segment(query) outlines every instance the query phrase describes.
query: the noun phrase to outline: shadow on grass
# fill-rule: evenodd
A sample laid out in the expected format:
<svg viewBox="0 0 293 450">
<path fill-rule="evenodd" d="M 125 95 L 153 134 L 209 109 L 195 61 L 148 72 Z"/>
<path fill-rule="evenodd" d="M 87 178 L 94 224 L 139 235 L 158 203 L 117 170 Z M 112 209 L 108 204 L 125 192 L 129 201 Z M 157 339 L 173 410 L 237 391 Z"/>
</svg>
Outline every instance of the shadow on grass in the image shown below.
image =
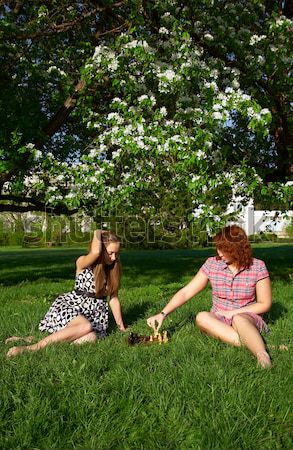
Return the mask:
<svg viewBox="0 0 293 450">
<path fill-rule="evenodd" d="M 254 256 L 265 261 L 265 262 L 270 274 L 270 278 L 273 280 L 281 280 L 288 281 L 293 280 L 293 244 L 285 245 L 277 245 L 279 244 L 268 247 L 257 247 L 253 249 Z"/>
<path fill-rule="evenodd" d="M 215 249 L 211 247 L 204 249 L 195 249 L 143 251 L 129 251 L 122 255 L 123 267 L 123 274 L 126 279 L 126 285 L 129 287 L 135 286 L 160 285 L 181 282 L 182 277 L 188 277 L 191 279 L 208 257 L 215 255 Z M 263 259 L 267 266 L 272 280 L 277 280 L 290 281 L 293 277 L 293 245 L 276 245 L 272 244 L 271 246 L 254 246 L 253 253 L 256 258 Z"/>
<path fill-rule="evenodd" d="M 180 332 L 180 329 L 186 327 L 187 324 L 191 324 L 194 325 L 194 330 L 196 329 L 195 322 L 195 318 L 196 314 L 192 315 L 189 315 L 184 318 L 184 319 L 177 323 L 168 324 L 168 330 L 172 336 L 176 331 L 177 334 L 179 330 Z"/>
<path fill-rule="evenodd" d="M 123 314 L 124 322 L 126 327 L 133 327 L 138 320 L 144 317 L 146 313 L 152 305 L 152 303 L 148 302 L 144 302 L 140 304 L 139 304 L 129 307 L 126 308 L 128 309 L 123 310 Z M 114 332 L 117 330 L 117 326 L 112 316 L 111 314 L 109 324 L 108 333 Z"/>
<path fill-rule="evenodd" d="M 45 250 L 36 249 L 32 250 L 21 250 L 10 252 L 9 250 L 1 251 L 0 256 L 0 285 L 5 286 L 10 286 L 18 284 L 24 281 L 35 282 L 39 280 L 43 281 L 46 279 L 52 281 L 66 280 L 70 279 L 74 280 L 75 268 L 75 259 L 82 254 L 82 250 L 63 249 Z"/>
<path fill-rule="evenodd" d="M 284 317 L 288 312 L 288 309 L 278 302 L 274 302 L 270 311 L 265 314 L 265 319 L 268 324 L 272 325 L 277 322 L 280 318 Z"/>
<path fill-rule="evenodd" d="M 205 260 L 209 256 L 213 255 L 213 249 L 192 250 L 188 249 L 187 250 L 137 251 L 129 251 L 122 253 L 121 257 L 123 269 L 122 282 L 124 287 L 145 286 L 152 284 L 156 284 L 177 282 L 183 275 L 190 275 L 191 278 L 195 272 Z M 15 285 L 24 281 L 34 281 L 48 279 L 51 281 L 74 279 L 75 264 L 75 260 L 83 253 L 83 249 L 76 249 L 22 250 L 11 252 L 7 250 L 1 252 L 0 269 L 0 285 L 7 286 Z"/>
<path fill-rule="evenodd" d="M 122 252 L 121 257 L 123 269 L 122 283 L 123 287 L 131 287 L 168 284 L 181 281 L 182 277 L 192 277 L 205 261 L 207 257 L 215 255 L 215 249 L 211 247 L 204 249 L 154 250 L 139 251 L 133 250 Z M 59 249 L 38 249 L 30 250 L 22 249 L 10 251 L 1 249 L 0 270 L 0 284 L 7 286 L 15 285 L 23 281 L 36 281 L 40 279 L 48 279 L 52 281 L 74 279 L 75 265 L 76 258 L 85 252 L 85 248 L 73 249 L 57 248 Z M 255 257 L 263 259 L 267 266 L 272 280 L 282 280 L 287 281 L 292 279 L 293 255 L 293 245 L 275 245 L 269 246 L 255 246 L 254 251 Z"/>
</svg>

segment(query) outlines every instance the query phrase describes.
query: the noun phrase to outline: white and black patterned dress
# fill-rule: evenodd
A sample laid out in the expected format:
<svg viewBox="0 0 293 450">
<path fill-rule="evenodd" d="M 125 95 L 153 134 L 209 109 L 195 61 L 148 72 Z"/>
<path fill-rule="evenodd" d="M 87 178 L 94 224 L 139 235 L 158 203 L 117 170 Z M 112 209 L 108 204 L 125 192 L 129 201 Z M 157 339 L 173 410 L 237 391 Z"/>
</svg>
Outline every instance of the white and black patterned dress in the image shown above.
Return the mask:
<svg viewBox="0 0 293 450">
<path fill-rule="evenodd" d="M 99 338 L 105 337 L 106 335 L 108 324 L 108 304 L 106 298 L 95 298 L 95 287 L 92 268 L 88 267 L 76 276 L 74 290 L 68 293 L 65 293 L 57 297 L 51 306 L 44 318 L 39 324 L 39 330 L 53 333 L 63 328 L 73 319 L 79 315 L 83 315 L 91 324 L 93 329 Z"/>
</svg>

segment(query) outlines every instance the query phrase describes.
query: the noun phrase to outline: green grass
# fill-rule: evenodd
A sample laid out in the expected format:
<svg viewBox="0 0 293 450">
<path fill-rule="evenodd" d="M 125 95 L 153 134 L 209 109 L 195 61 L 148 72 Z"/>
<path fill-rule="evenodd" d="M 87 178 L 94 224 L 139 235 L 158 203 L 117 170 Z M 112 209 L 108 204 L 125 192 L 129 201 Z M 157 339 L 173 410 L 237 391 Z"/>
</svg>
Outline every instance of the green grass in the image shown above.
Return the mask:
<svg viewBox="0 0 293 450">
<path fill-rule="evenodd" d="M 236 349 L 204 336 L 195 327 L 193 319 L 197 312 L 211 307 L 211 290 L 207 290 L 172 314 L 163 326 L 171 331 L 172 339 L 166 346 L 128 347 L 125 335 L 117 331 L 111 319 L 108 338 L 93 345 L 87 344 L 81 347 L 59 344 L 35 353 L 29 353 L 7 360 L 5 356 L 8 347 L 3 343 L 6 337 L 13 334 L 42 336 L 37 329 L 38 323 L 57 294 L 70 290 L 73 285 L 75 258 L 85 250 L 78 248 L 30 249 L 0 248 L 1 348 L 0 449 L 87 449 L 120 450 L 260 449 L 293 449 L 293 393 L 292 348 L 287 352 L 272 351 L 273 369 L 269 371 L 259 369 L 251 355 L 243 349 Z M 122 253 L 123 279 L 120 297 L 127 325 L 138 333 L 149 333 L 145 318 L 161 309 L 172 295 L 190 279 L 207 257 L 214 254 L 213 248 L 196 250 L 130 251 Z M 254 255 L 266 261 L 272 277 L 274 304 L 267 318 L 272 333 L 266 338 L 268 343 L 287 343 L 292 341 L 293 323 L 293 288 L 292 283 L 293 245 L 255 245 Z"/>
</svg>

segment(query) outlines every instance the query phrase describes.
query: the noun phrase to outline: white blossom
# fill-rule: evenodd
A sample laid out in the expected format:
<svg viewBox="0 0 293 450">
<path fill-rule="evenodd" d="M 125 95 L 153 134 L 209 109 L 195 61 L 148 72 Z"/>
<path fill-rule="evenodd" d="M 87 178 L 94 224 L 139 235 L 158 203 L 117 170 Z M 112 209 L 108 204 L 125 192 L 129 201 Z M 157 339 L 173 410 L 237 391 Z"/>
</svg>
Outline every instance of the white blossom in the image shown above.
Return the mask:
<svg viewBox="0 0 293 450">
<path fill-rule="evenodd" d="M 42 152 L 39 150 L 35 150 L 34 154 L 34 158 L 37 162 L 38 161 L 40 160 L 42 156 Z"/>
<path fill-rule="evenodd" d="M 260 65 L 264 65 L 265 63 L 265 58 L 263 56 L 259 55 L 257 59 L 257 60 Z"/>
<path fill-rule="evenodd" d="M 142 47 L 146 50 L 150 51 L 151 49 L 149 45 L 146 41 L 142 40 L 141 41 L 137 40 L 133 40 L 124 45 L 124 48 L 129 49 L 131 48 Z"/>
<path fill-rule="evenodd" d="M 223 116 L 221 115 L 223 114 L 217 111 L 212 113 L 212 117 L 217 120 L 221 120 Z"/>
<path fill-rule="evenodd" d="M 139 134 L 144 134 L 144 128 L 142 124 L 138 124 L 137 126 L 137 130 Z"/>
<path fill-rule="evenodd" d="M 116 59 L 112 59 L 112 62 L 108 65 L 108 69 L 112 72 L 116 71 L 119 65 L 117 60 Z"/>
<path fill-rule="evenodd" d="M 166 71 L 162 72 L 160 72 L 157 74 L 158 78 L 165 78 L 169 81 L 172 82 L 176 77 L 176 76 L 175 72 L 171 69 L 167 69 Z"/>
<path fill-rule="evenodd" d="M 112 99 L 112 103 L 117 103 L 121 104 L 126 105 L 126 102 L 120 98 L 118 97 L 116 97 Z"/>
<path fill-rule="evenodd" d="M 24 179 L 24 185 L 27 187 L 32 186 L 40 182 L 40 179 L 38 175 L 34 174 L 33 175 L 27 176 Z"/>
<path fill-rule="evenodd" d="M 114 52 L 106 46 L 102 45 L 100 45 L 95 48 L 95 51 L 93 57 L 93 63 L 98 66 L 103 66 L 103 62 L 108 62 L 107 66 L 110 71 L 114 72 L 118 67 L 118 61 Z"/>
<path fill-rule="evenodd" d="M 252 46 L 266 38 L 266 36 L 264 35 L 254 35 L 252 36 L 251 36 L 249 44 Z"/>
<path fill-rule="evenodd" d="M 210 33 L 206 33 L 205 35 L 204 33 L 204 38 L 209 41 L 215 40 L 214 39 L 214 38 Z"/>
<path fill-rule="evenodd" d="M 251 100 L 251 96 L 247 94 L 242 94 L 242 99 L 243 101 L 247 101 Z"/>
<path fill-rule="evenodd" d="M 196 154 L 199 160 L 200 159 L 205 159 L 206 155 L 202 150 L 198 150 Z"/>
<path fill-rule="evenodd" d="M 139 103 L 143 102 L 143 101 L 148 99 L 148 96 L 144 94 L 145 95 L 142 95 L 137 99 Z"/>
<path fill-rule="evenodd" d="M 47 188 L 47 192 L 54 192 L 58 190 L 57 186 L 50 186 Z"/>
<path fill-rule="evenodd" d="M 76 193 L 74 192 L 70 192 L 64 197 L 67 199 L 75 198 L 76 197 Z"/>
<path fill-rule="evenodd" d="M 55 66 L 51 66 L 47 69 L 47 73 L 58 72 L 61 76 L 65 76 L 67 74 L 62 70 L 58 68 L 58 67 L 54 65 Z"/>
<path fill-rule="evenodd" d="M 260 113 L 262 115 L 270 114 L 270 110 L 266 108 L 265 108 L 261 110 Z"/>
<path fill-rule="evenodd" d="M 204 85 L 207 88 L 211 88 L 213 91 L 217 91 L 218 90 L 218 86 L 217 86 L 216 82 L 212 81 L 213 82 L 206 82 L 205 80 Z"/>
<path fill-rule="evenodd" d="M 205 205 L 201 204 L 192 212 L 192 216 L 193 214 L 194 218 L 198 218 L 203 214 L 204 210 L 204 206 Z"/>
<path fill-rule="evenodd" d="M 181 142 L 182 138 L 180 135 L 173 135 L 170 139 L 175 142 Z"/>
<path fill-rule="evenodd" d="M 279 16 L 276 20 L 275 25 L 277 28 L 283 27 L 284 23 L 287 27 L 291 27 L 292 25 L 291 21 L 286 16 L 282 15 L 283 16 Z M 272 29 L 274 25 L 271 25 L 270 29 Z"/>
<path fill-rule="evenodd" d="M 108 114 L 106 118 L 108 120 L 115 120 L 118 124 L 122 124 L 124 121 L 122 117 L 116 112 L 112 112 Z"/>
</svg>

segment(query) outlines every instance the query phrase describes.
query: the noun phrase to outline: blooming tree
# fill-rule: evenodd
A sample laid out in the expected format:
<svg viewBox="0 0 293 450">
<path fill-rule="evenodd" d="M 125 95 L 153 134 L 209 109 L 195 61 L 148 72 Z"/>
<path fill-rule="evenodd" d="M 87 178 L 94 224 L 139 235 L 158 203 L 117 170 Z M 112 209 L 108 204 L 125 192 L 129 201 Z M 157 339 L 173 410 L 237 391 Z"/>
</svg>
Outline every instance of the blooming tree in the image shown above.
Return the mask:
<svg viewBox="0 0 293 450">
<path fill-rule="evenodd" d="M 264 195 L 272 195 L 288 204 L 291 188 L 284 185 L 292 175 L 292 80 L 290 76 L 292 69 L 292 13 L 289 2 L 235 1 L 206 0 L 202 2 L 155 0 L 151 2 L 136 1 L 114 4 L 110 2 L 107 7 L 121 21 L 111 31 L 97 32 L 98 41 L 93 46 L 85 31 L 81 29 L 68 39 L 71 44 L 69 55 L 75 61 L 74 49 L 79 48 L 74 38 L 82 36 L 84 40 L 77 53 L 75 65 L 63 56 L 64 36 L 60 39 L 57 55 L 63 55 L 58 61 L 35 58 L 34 69 L 43 83 L 45 78 L 55 102 L 63 100 L 60 90 L 55 93 L 56 85 L 65 79 L 66 95 L 73 89 L 73 77 L 68 74 L 68 65 L 76 77 L 77 69 L 81 73 L 72 98 L 70 121 L 54 121 L 50 101 L 43 92 L 41 105 L 42 123 L 51 118 L 51 140 L 40 143 L 40 134 L 34 139 L 32 127 L 30 142 L 22 142 L 29 135 L 19 128 L 12 130 L 9 151 L 2 149 L 2 208 L 17 200 L 31 199 L 36 206 L 46 205 L 56 210 L 74 211 L 80 209 L 91 213 L 101 207 L 106 211 L 116 211 L 120 214 L 136 214 L 148 217 L 160 216 L 169 219 L 179 216 L 183 226 L 200 219 L 210 226 L 227 221 L 227 206 L 234 195 L 245 199 L 260 192 Z M 6 169 L 12 151 L 26 161 L 25 170 Z M 39 23 L 51 14 L 47 8 L 37 10 Z M 29 79 L 30 64 L 23 70 Z M 20 65 L 13 78 L 19 78 Z M 26 77 L 22 74 L 22 87 Z"/>
</svg>

